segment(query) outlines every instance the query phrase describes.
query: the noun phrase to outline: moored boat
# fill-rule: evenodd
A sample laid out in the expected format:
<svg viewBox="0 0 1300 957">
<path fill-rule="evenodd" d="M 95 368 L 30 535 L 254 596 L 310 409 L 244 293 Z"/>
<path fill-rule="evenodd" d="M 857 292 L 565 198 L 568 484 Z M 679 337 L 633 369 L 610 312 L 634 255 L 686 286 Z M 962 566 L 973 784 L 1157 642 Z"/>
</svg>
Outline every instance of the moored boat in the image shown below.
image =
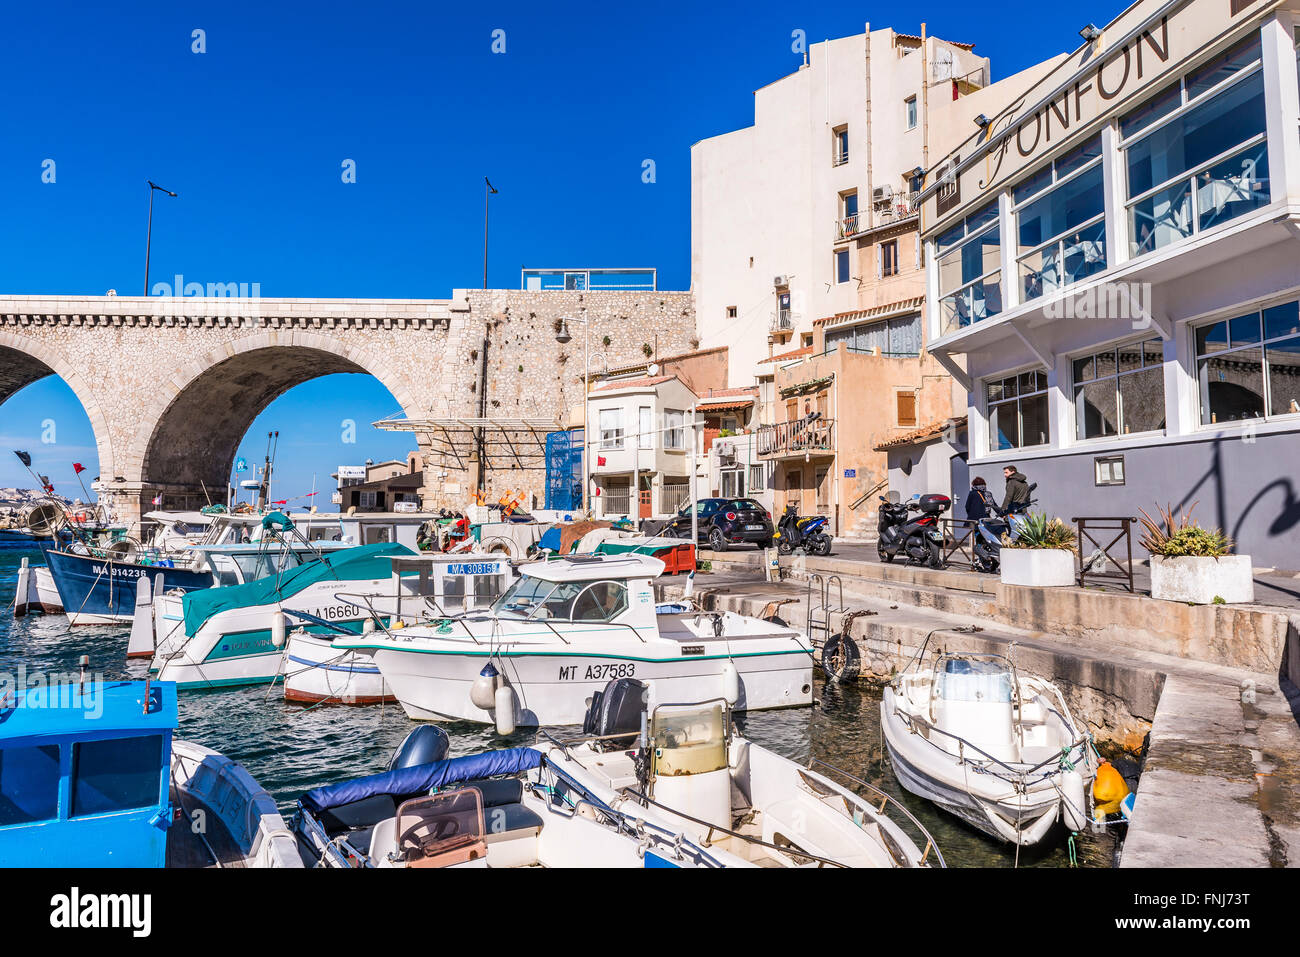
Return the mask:
<svg viewBox="0 0 1300 957">
<path fill-rule="evenodd" d="M 882 728 L 891 762 L 901 785 L 998 840 L 1029 846 L 1042 841 L 1059 819 L 1071 830 L 1080 831 L 1090 818 L 1090 785 L 1097 767 L 1087 731 L 1075 722 L 1057 686 L 1040 677 L 1020 674 L 1008 657 L 992 654 L 942 654 L 931 669 L 903 672 L 885 689 L 881 707 Z"/>
</svg>

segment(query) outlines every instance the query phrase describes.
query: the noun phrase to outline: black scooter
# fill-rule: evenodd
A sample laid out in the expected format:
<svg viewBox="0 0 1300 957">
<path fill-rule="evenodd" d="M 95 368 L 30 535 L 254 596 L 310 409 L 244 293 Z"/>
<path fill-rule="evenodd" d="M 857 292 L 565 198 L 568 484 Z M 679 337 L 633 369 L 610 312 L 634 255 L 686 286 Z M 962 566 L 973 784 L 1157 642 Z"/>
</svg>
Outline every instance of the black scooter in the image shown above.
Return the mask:
<svg viewBox="0 0 1300 957">
<path fill-rule="evenodd" d="M 938 526 L 938 516 L 952 505 L 949 497 L 937 494 L 915 496 L 913 501 L 905 503 L 898 502 L 896 493 L 890 493 L 890 498 L 879 496 L 881 503 L 878 513 L 878 555 L 883 562 L 890 563 L 901 553 L 907 558 L 907 564 L 923 564 L 935 569 L 943 567 L 942 550 L 943 535 Z M 914 511 L 921 513 L 913 520 L 909 514 Z"/>
</svg>

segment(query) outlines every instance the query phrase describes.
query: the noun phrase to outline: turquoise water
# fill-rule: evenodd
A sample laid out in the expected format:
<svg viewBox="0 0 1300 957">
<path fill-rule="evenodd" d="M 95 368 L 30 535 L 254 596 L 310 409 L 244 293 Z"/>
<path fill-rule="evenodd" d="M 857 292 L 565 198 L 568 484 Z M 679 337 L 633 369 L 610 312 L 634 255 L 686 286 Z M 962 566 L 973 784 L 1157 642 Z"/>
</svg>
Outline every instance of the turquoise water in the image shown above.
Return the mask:
<svg viewBox="0 0 1300 957">
<path fill-rule="evenodd" d="M 239 760 L 288 813 L 299 795 L 313 787 L 380 770 L 413 725 L 399 707 L 308 707 L 286 704 L 277 692 L 264 686 L 181 693 L 179 735 Z M 789 758 L 805 762 L 815 757 L 880 787 L 904 804 L 933 834 L 949 865 L 1011 867 L 1015 862 L 1015 849 L 995 842 L 931 805 L 902 791 L 888 765 L 880 730 L 878 690 L 864 687 L 839 687 L 818 679 L 814 690 L 820 705 L 810 709 L 764 712 L 740 716 L 736 722 L 749 739 Z M 147 662 L 125 659 L 128 626 L 84 626 L 70 631 L 65 616 L 32 615 L 15 620 L 12 613 L 16 570 L 23 556 L 39 565 L 40 552 L 0 548 L 0 669 L 12 675 L 21 663 L 30 671 L 72 673 L 81 655 L 89 655 L 91 671 L 110 676 L 144 677 Z M 532 744 L 534 733 L 526 730 L 504 739 L 487 726 L 456 723 L 443 725 L 451 737 L 453 755 L 472 753 L 486 748 Z M 1078 861 L 1085 867 L 1112 867 L 1116 843 L 1110 835 L 1081 834 L 1076 840 Z M 1058 829 L 1041 848 L 1020 851 L 1019 866 L 1069 866 L 1066 832 Z"/>
</svg>

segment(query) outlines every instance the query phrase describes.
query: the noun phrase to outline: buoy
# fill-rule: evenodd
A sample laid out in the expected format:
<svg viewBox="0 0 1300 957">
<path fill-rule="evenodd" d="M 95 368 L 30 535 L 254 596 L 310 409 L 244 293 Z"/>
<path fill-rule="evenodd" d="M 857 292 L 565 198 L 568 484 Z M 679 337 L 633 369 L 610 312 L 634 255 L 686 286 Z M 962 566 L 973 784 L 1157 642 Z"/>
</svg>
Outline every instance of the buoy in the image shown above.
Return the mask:
<svg viewBox="0 0 1300 957">
<path fill-rule="evenodd" d="M 499 672 L 489 660 L 483 668 L 478 676 L 471 685 L 470 694 L 471 701 L 474 706 L 483 710 L 491 710 L 495 705 L 495 694 L 497 689 Z"/>
<path fill-rule="evenodd" d="M 394 630 L 401 629 L 405 627 L 404 621 L 397 619 L 391 622 L 390 628 Z"/>
<path fill-rule="evenodd" d="M 281 614 L 275 614 L 272 619 L 271 628 L 271 640 L 274 647 L 278 649 L 284 647 L 286 636 L 286 626 L 285 617 Z"/>
<path fill-rule="evenodd" d="M 1131 792 L 1121 801 L 1120 808 L 1124 821 L 1130 821 L 1134 812 L 1135 800 L 1135 793 Z"/>
<path fill-rule="evenodd" d="M 722 695 L 730 707 L 734 706 L 739 698 L 740 685 L 738 672 L 733 662 L 729 659 L 723 664 L 722 673 Z"/>
<path fill-rule="evenodd" d="M 514 693 L 510 686 L 503 684 L 495 691 L 495 723 L 498 734 L 507 736 L 515 731 L 514 702 Z"/>
<path fill-rule="evenodd" d="M 1084 780 L 1079 770 L 1068 770 L 1063 773 L 1061 783 L 1063 799 L 1061 807 L 1061 820 L 1070 831 L 1082 831 L 1087 823 Z"/>
<path fill-rule="evenodd" d="M 1117 770 L 1108 761 L 1103 761 L 1097 771 L 1093 786 L 1093 795 L 1096 806 L 1096 813 L 1099 817 L 1119 812 L 1122 802 L 1129 793 L 1129 788 Z"/>
</svg>

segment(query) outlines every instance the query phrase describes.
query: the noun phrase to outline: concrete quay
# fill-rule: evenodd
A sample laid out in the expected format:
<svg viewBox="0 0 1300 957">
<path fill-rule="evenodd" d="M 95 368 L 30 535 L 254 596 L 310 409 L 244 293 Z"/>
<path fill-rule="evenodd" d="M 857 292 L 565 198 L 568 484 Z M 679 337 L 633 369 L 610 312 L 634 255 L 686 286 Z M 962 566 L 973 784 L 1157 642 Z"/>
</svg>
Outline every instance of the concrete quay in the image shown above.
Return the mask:
<svg viewBox="0 0 1300 957">
<path fill-rule="evenodd" d="M 1294 866 L 1300 864 L 1300 694 L 1295 683 L 1300 610 L 1283 605 L 1188 606 L 1099 589 L 1039 589 L 1002 586 L 996 577 L 833 558 L 783 558 L 783 582 L 764 582 L 759 553 L 744 551 L 709 556 L 714 572 L 696 576 L 695 593 L 707 606 L 756 615 L 783 601 L 777 613 L 796 627 L 808 627 L 809 588 L 817 619 L 824 619 L 818 577 L 840 576 L 844 601 L 835 582 L 830 584 L 830 633 L 842 632 L 845 619 L 862 655 L 862 677 L 882 681 L 916 657 L 948 650 L 1008 653 L 1019 667 L 1057 681 L 1077 717 L 1088 724 L 1098 740 L 1144 754 L 1142 775 L 1121 861 L 1123 867 L 1236 866 Z M 665 597 L 680 596 L 682 585 L 667 585 Z M 826 634 L 819 629 L 812 636 L 818 645 Z"/>
</svg>

